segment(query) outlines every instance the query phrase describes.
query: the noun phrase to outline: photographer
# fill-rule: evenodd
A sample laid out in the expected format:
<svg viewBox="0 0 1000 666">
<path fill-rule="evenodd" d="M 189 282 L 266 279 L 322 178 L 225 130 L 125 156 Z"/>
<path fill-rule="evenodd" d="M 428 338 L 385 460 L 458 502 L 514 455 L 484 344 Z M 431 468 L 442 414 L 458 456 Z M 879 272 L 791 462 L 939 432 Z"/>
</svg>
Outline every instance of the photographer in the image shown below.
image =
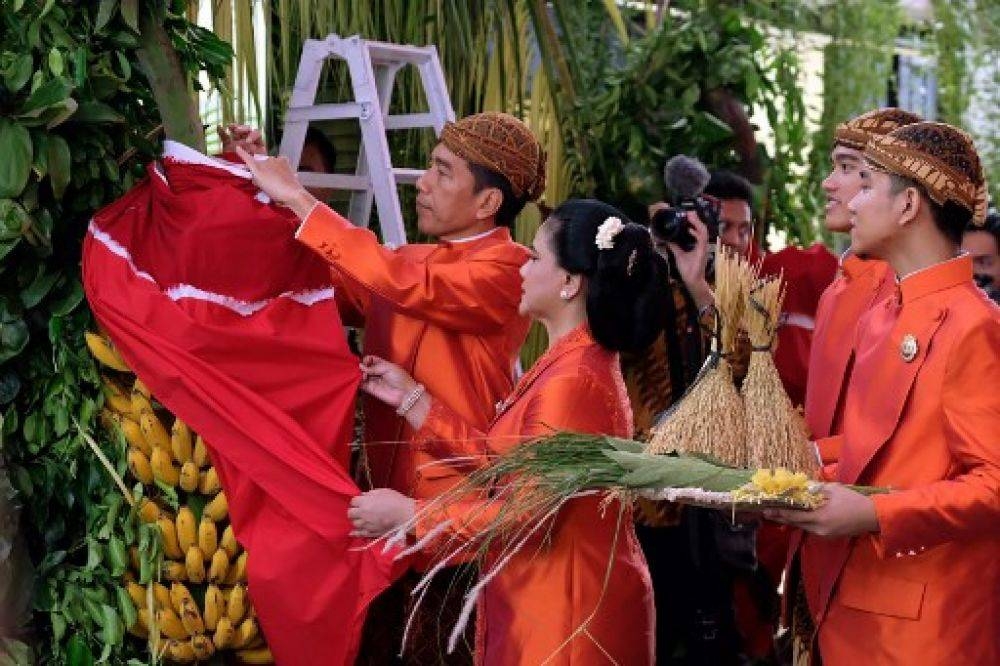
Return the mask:
<svg viewBox="0 0 1000 666">
<path fill-rule="evenodd" d="M 657 614 L 658 664 L 738 664 L 747 657 L 767 658 L 771 653 L 770 625 L 763 631 L 746 623 L 766 625 L 778 608 L 775 588 L 756 568 L 754 526 L 732 526 L 715 511 L 687 508 L 680 511 L 676 505 L 639 501 L 637 532 L 651 570 Z M 623 360 L 639 438 L 647 435 L 649 430 L 689 387 L 708 354 L 712 321 L 707 309 L 713 302 L 715 240 L 744 256 L 753 256 L 752 187 L 745 179 L 728 172 L 709 173 L 697 160 L 679 155 L 669 161 L 664 173 L 671 203 L 659 202 L 650 206 L 649 228 L 656 248 L 668 262 L 672 298 L 662 334 L 648 353 Z M 731 357 L 738 380 L 745 375 L 750 346 Z M 734 590 L 738 590 L 741 601 L 734 604 Z M 742 601 L 748 597 L 755 601 L 751 605 Z"/>
</svg>

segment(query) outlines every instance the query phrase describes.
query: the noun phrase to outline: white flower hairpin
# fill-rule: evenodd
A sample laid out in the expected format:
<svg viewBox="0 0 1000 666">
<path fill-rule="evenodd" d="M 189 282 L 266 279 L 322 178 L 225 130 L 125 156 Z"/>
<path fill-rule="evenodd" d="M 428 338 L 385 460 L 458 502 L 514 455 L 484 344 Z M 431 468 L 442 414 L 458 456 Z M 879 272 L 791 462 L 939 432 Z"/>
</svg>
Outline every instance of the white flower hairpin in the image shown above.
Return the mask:
<svg viewBox="0 0 1000 666">
<path fill-rule="evenodd" d="M 614 248 L 614 239 L 620 232 L 624 226 L 621 220 L 617 217 L 609 217 L 599 226 L 595 240 L 595 243 L 599 250 L 609 250 Z"/>
</svg>

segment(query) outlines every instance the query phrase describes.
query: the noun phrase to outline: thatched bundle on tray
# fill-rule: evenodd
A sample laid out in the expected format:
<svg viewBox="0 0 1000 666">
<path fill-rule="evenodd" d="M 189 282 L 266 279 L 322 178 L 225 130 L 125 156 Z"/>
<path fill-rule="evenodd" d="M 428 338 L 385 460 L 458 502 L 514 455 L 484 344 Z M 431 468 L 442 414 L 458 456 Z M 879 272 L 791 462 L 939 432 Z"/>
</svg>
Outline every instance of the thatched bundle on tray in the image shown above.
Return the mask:
<svg viewBox="0 0 1000 666">
<path fill-rule="evenodd" d="M 716 266 L 715 303 L 717 322 L 709 357 L 690 388 L 663 421 L 656 428 L 646 450 L 651 453 L 668 453 L 673 451 L 703 454 L 735 467 L 743 467 L 747 464 L 745 418 L 743 401 L 735 387 L 731 367 L 726 357 L 735 352 L 747 294 L 755 275 L 753 268 L 740 256 L 720 245 Z"/>
<path fill-rule="evenodd" d="M 801 415 L 793 406 L 783 386 L 773 359 L 773 354 L 779 317 L 784 296 L 784 289 L 781 277 L 758 279 L 748 294 L 744 317 L 744 325 L 749 334 L 752 350 L 748 371 L 742 387 L 742 392 L 746 416 L 746 466 L 752 469 L 769 468 L 784 468 L 800 472 L 810 472 L 817 466 L 816 459 L 811 451 L 806 427 Z"/>
</svg>

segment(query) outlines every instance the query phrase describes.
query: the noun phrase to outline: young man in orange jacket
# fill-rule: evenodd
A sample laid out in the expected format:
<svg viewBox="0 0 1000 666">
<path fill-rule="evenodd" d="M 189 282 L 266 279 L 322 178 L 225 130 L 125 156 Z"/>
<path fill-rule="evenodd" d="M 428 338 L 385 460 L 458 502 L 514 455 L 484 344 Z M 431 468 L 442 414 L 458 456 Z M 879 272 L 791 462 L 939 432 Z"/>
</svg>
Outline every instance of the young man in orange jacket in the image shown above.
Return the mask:
<svg viewBox="0 0 1000 666">
<path fill-rule="evenodd" d="M 1000 456 L 1000 396 L 994 388 L 1000 372 L 1000 310 L 975 286 L 970 256 L 958 254 L 962 232 L 969 220 L 982 225 L 986 209 L 985 186 L 979 157 L 966 134 L 946 124 L 920 122 L 871 138 L 865 149 L 861 191 L 850 202 L 852 246 L 858 255 L 885 260 L 892 272 L 892 294 L 862 315 L 854 336 L 854 364 L 843 407 L 842 432 L 818 443 L 840 453 L 828 474 L 838 482 L 825 484 L 826 504 L 811 512 L 771 511 L 768 517 L 807 530 L 806 545 L 819 555 L 801 565 L 804 586 L 823 664 L 890 663 L 1000 663 Z M 891 489 L 886 493 L 867 497 L 844 484 L 862 484 Z"/>
<path fill-rule="evenodd" d="M 527 249 L 511 240 L 510 228 L 527 201 L 537 200 L 544 188 L 545 152 L 525 124 L 506 113 L 481 113 L 446 125 L 432 153 L 429 168 L 417 181 L 417 219 L 420 232 L 438 239 L 436 243 L 406 245 L 394 250 L 381 246 L 373 232 L 355 226 L 308 193 L 283 158 L 254 159 L 245 152 L 241 154 L 262 190 L 274 200 L 290 207 L 302 221 L 295 237 L 331 263 L 344 323 L 364 326 L 364 352 L 397 363 L 471 425 L 484 430 L 495 415 L 495 405 L 511 391 L 518 354 L 530 322 L 517 313 L 522 290 L 519 270 L 528 257 Z M 465 473 L 460 464 L 443 464 L 411 442 L 413 433 L 402 417 L 379 401 L 365 401 L 363 486 L 390 488 L 419 499 L 432 499 L 457 484 Z M 428 623 L 417 622 L 407 651 L 418 658 L 421 647 L 438 651 L 438 635 L 421 635 L 425 626 L 438 625 L 438 613 L 461 607 L 462 584 L 450 585 L 448 574 L 436 577 L 442 598 L 424 602 Z M 399 627 L 382 627 L 393 634 L 362 645 L 362 658 L 376 664 L 399 651 L 404 617 L 401 607 L 397 616 L 377 624 L 398 623 Z M 378 642 L 385 655 L 371 655 L 371 644 Z M 398 604 L 410 604 L 409 594 L 403 592 Z"/>
</svg>

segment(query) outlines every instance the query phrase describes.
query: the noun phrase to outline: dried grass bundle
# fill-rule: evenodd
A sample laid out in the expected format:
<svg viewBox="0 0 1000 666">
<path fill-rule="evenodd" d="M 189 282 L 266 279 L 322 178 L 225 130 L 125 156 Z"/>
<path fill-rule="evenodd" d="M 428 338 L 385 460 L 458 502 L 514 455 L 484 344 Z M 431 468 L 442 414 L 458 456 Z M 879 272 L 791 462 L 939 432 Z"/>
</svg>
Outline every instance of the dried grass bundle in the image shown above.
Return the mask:
<svg viewBox="0 0 1000 666">
<path fill-rule="evenodd" d="M 692 385 L 663 422 L 653 429 L 653 434 L 647 448 L 647 452 L 663 454 L 673 451 L 704 454 L 733 466 L 741 467 L 746 464 L 746 433 L 743 401 L 733 382 L 732 370 L 725 356 L 734 351 L 748 291 L 753 278 L 753 269 L 742 258 L 720 245 L 715 270 L 717 333 L 712 342 L 712 353 Z"/>
<path fill-rule="evenodd" d="M 751 340 L 752 350 L 748 371 L 742 387 L 746 418 L 746 436 L 747 466 L 756 469 L 782 467 L 796 471 L 811 472 L 817 464 L 811 452 L 806 427 L 801 415 L 793 406 L 783 386 L 772 356 L 784 293 L 781 276 L 757 280 L 749 293 L 744 314 L 744 324 Z"/>
</svg>

